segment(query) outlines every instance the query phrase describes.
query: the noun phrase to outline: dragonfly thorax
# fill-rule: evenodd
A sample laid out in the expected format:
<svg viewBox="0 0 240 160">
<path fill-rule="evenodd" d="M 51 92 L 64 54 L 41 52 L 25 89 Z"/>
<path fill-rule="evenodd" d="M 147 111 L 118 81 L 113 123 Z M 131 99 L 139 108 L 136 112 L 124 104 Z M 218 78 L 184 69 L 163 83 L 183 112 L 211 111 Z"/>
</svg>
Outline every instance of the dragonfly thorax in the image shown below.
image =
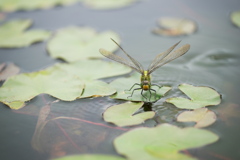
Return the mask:
<svg viewBox="0 0 240 160">
<path fill-rule="evenodd" d="M 141 76 L 141 88 L 144 90 L 149 90 L 151 87 L 151 78 L 149 74 L 148 75 L 148 71 L 144 71 L 142 75 Z"/>
</svg>

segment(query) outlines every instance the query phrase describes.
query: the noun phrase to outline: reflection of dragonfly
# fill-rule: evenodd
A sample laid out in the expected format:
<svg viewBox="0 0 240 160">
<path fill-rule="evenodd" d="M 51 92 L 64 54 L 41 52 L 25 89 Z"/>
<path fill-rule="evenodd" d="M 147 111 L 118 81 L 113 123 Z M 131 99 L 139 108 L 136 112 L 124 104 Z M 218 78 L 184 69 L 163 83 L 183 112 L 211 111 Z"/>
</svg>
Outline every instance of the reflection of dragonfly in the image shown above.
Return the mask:
<svg viewBox="0 0 240 160">
<path fill-rule="evenodd" d="M 131 61 L 125 59 L 116 55 L 111 52 L 101 48 L 99 51 L 104 56 L 115 61 L 130 67 L 141 74 L 141 82 L 140 84 L 136 83 L 131 87 L 129 91 L 136 85 L 138 85 L 141 87 L 139 88 L 134 89 L 130 97 L 132 97 L 133 94 L 135 90 L 140 90 L 141 88 L 141 95 L 146 99 L 147 99 L 143 94 L 143 90 L 145 91 L 149 91 L 150 95 L 149 102 L 151 98 L 151 91 L 154 91 L 155 93 L 155 100 L 156 98 L 156 90 L 152 89 L 151 87 L 155 85 L 156 86 L 161 87 L 155 84 L 151 84 L 151 79 L 150 74 L 158 68 L 167 63 L 181 56 L 187 52 L 189 50 L 190 46 L 189 44 L 186 44 L 172 52 L 171 52 L 180 42 L 180 41 L 174 45 L 164 52 L 158 54 L 149 66 L 147 70 L 144 70 L 143 66 L 137 61 L 130 56 L 130 55 L 126 53 L 123 49 L 117 42 L 112 39 L 111 39 L 127 56 Z"/>
</svg>

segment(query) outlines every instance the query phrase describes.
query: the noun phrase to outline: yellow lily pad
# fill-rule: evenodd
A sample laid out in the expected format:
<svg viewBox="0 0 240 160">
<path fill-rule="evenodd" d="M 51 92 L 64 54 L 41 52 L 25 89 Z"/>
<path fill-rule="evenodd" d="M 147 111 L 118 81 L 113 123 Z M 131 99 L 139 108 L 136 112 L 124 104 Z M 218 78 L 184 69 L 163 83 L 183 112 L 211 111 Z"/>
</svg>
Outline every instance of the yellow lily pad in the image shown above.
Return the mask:
<svg viewBox="0 0 240 160">
<path fill-rule="evenodd" d="M 199 128 L 206 127 L 212 124 L 216 121 L 216 114 L 212 111 L 211 111 L 206 108 L 200 108 L 192 111 L 185 111 L 178 115 L 177 120 L 177 121 L 182 122 L 196 122 L 196 125 L 193 127 Z"/>
<path fill-rule="evenodd" d="M 157 22 L 159 26 L 158 28 L 153 29 L 153 33 L 160 35 L 169 36 L 174 36 L 187 35 L 191 34 L 195 32 L 197 28 L 197 26 L 195 22 L 191 20 L 182 18 L 164 17 L 162 18 L 160 18 Z"/>
</svg>

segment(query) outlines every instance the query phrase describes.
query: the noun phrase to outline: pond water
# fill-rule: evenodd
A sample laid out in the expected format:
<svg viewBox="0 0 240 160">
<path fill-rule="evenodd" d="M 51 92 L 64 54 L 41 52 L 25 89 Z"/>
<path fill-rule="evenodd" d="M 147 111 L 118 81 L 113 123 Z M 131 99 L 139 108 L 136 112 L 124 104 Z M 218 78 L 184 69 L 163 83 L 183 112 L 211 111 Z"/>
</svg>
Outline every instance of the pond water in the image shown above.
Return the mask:
<svg viewBox="0 0 240 160">
<path fill-rule="evenodd" d="M 188 154 L 204 160 L 240 160 L 240 147 L 239 142 L 240 129 L 239 125 L 240 117 L 240 87 L 239 83 L 240 77 L 240 29 L 232 24 L 229 17 L 231 12 L 239 9 L 240 1 L 236 0 L 215 0 L 207 2 L 185 0 L 181 1 L 173 0 L 166 1 L 160 0 L 151 0 L 140 2 L 128 7 L 114 10 L 100 11 L 88 9 L 80 4 L 64 7 L 57 7 L 53 9 L 11 13 L 7 14 L 6 20 L 21 18 L 29 18 L 34 20 L 34 24 L 31 28 L 45 29 L 54 31 L 61 28 L 72 25 L 93 27 L 99 31 L 112 30 L 120 34 L 122 41 L 122 47 L 133 57 L 147 67 L 155 56 L 180 40 L 182 45 L 188 43 L 192 46 L 187 54 L 157 70 L 153 74 L 153 82 L 172 86 L 172 90 L 163 98 L 152 105 L 152 109 L 157 113 L 156 117 L 139 126 L 147 126 L 151 127 L 163 123 L 169 123 L 181 126 L 192 124 L 181 124 L 176 122 L 176 115 L 182 111 L 172 105 L 164 102 L 166 98 L 184 95 L 177 88 L 180 83 L 187 83 L 199 86 L 208 86 L 214 89 L 222 95 L 222 101 L 220 105 L 208 107 L 217 114 L 217 121 L 206 129 L 215 133 L 220 137 L 220 141 L 202 148 L 188 150 Z M 51 104 L 51 118 L 62 117 L 48 122 L 38 144 L 33 149 L 31 142 L 37 122 L 39 110 L 48 103 L 57 99 L 46 95 L 40 95 L 29 102 L 27 107 L 17 111 L 13 111 L 3 104 L 0 104 L 1 143 L 0 150 L 0 159 L 6 159 L 43 160 L 68 154 L 87 153 L 117 154 L 113 147 L 112 142 L 117 136 L 137 126 L 121 128 L 103 121 L 102 113 L 110 106 L 124 102 L 120 100 L 116 100 L 105 97 L 78 100 L 71 102 L 60 102 Z M 33 44 L 29 47 L 16 49 L 0 49 L 0 62 L 13 62 L 20 67 L 22 72 L 29 72 L 42 69 L 60 61 L 51 58 L 45 50 L 46 42 Z M 170 37 L 154 35 L 150 30 L 156 27 L 156 19 L 165 16 L 183 17 L 193 19 L 198 25 L 198 30 L 189 36 Z M 102 79 L 108 82 L 116 78 Z M 121 54 L 120 49 L 117 54 Z"/>
</svg>

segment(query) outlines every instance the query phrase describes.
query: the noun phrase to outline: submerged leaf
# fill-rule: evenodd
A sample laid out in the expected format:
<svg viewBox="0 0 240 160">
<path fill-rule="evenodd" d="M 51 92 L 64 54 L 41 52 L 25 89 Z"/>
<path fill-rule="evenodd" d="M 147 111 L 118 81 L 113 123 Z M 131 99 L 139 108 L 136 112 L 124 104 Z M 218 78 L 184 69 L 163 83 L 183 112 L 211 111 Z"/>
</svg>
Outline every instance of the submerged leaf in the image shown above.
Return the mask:
<svg viewBox="0 0 240 160">
<path fill-rule="evenodd" d="M 69 27 L 59 30 L 57 33 L 49 42 L 47 48 L 50 55 L 54 58 L 60 58 L 66 60 L 64 61 L 72 62 L 77 61 L 82 59 L 97 58 L 102 58 L 103 56 L 98 52 L 99 48 L 104 47 L 110 49 L 110 51 L 115 51 L 118 47 L 109 41 L 110 38 L 117 39 L 115 40 L 120 41 L 119 37 L 116 33 L 111 31 L 107 31 L 102 33 L 97 33 L 94 29 L 87 27 Z"/>
<path fill-rule="evenodd" d="M 108 9 L 112 9 L 119 8 L 131 5 L 132 4 L 138 0 L 123 0 L 119 1 L 109 0 L 84 0 L 83 3 L 87 6 L 94 9 L 101 9 L 99 10 Z"/>
<path fill-rule="evenodd" d="M 0 47 L 5 48 L 9 48 L 24 47 L 28 46 L 33 43 L 42 41 L 46 39 L 50 36 L 50 32 L 49 31 L 39 30 L 35 30 L 37 29 L 23 32 L 26 29 L 32 24 L 32 21 L 30 20 L 12 20 L 0 26 Z"/>
<path fill-rule="evenodd" d="M 114 156 L 109 155 L 93 154 L 84 154 L 80 155 L 72 155 L 59 158 L 53 159 L 54 160 L 126 160 L 125 158 Z"/>
<path fill-rule="evenodd" d="M 239 118 L 240 112 L 240 106 L 239 104 L 229 103 L 227 104 L 225 104 L 224 107 L 219 108 L 218 111 L 219 119 L 220 119 L 225 123 L 228 125 L 239 125 L 237 124 L 236 123 L 236 119 L 239 120 L 240 116 Z"/>
<path fill-rule="evenodd" d="M 156 112 L 150 111 L 141 113 L 134 115 L 133 115 L 138 109 L 142 107 L 143 103 L 144 102 L 138 103 L 128 102 L 122 104 L 113 106 L 109 108 L 103 113 L 103 117 L 106 122 L 110 122 L 115 124 L 115 125 L 123 127 L 124 126 L 130 126 L 140 124 L 144 122 L 146 120 L 154 117 L 155 113 Z"/>
<path fill-rule="evenodd" d="M 177 121 L 182 122 L 196 122 L 196 125 L 194 127 L 200 128 L 202 127 L 206 127 L 212 124 L 216 121 L 216 116 L 214 112 L 209 110 L 206 108 L 201 108 L 191 111 L 185 111 L 178 115 L 177 120 Z"/>
<path fill-rule="evenodd" d="M 53 7 L 57 5 L 66 5 L 71 4 L 75 2 L 79 1 L 81 0 L 1 0 L 0 3 L 0 10 L 3 11 L 11 12 L 12 11 L 23 10 L 27 10 L 44 9 Z"/>
<path fill-rule="evenodd" d="M 240 27 L 240 11 L 234 11 L 236 12 L 232 12 L 230 18 L 231 16 L 231 19 L 232 23 L 236 25 L 238 27 Z"/>
<path fill-rule="evenodd" d="M 153 34 L 154 33 L 161 35 L 172 36 L 187 35 L 191 34 L 196 31 L 197 27 L 196 23 L 190 20 L 182 18 L 172 18 L 166 17 L 158 20 L 158 23 L 159 27 L 153 30 Z"/>
<path fill-rule="evenodd" d="M 120 78 L 110 83 L 110 85 L 117 89 L 117 94 L 110 96 L 115 99 L 121 99 L 135 101 L 147 101 L 141 94 L 141 90 L 134 91 L 132 97 L 130 97 L 134 89 L 139 88 L 141 87 L 136 85 L 130 92 L 129 89 L 136 83 L 140 83 L 140 76 L 137 72 L 130 77 L 128 78 Z M 164 86 L 160 88 L 157 86 L 152 86 L 152 89 L 156 90 L 156 99 L 155 96 L 155 92 L 153 91 L 151 91 L 151 97 L 150 101 L 156 101 L 159 99 L 166 93 L 171 89 L 171 87 L 165 86 Z M 147 97 L 148 98 L 150 97 L 150 93 L 147 91 L 143 91 L 143 95 Z"/>
<path fill-rule="evenodd" d="M 39 142 L 40 140 L 41 142 L 41 140 L 40 136 L 44 125 L 45 125 L 47 121 L 46 120 L 50 112 L 50 106 L 48 103 L 46 106 L 42 107 L 39 113 L 39 115 L 37 123 L 31 143 L 33 148 L 38 151 L 41 152 L 41 147 L 38 146 Z"/>
<path fill-rule="evenodd" d="M 197 87 L 187 84 L 181 84 L 180 86 L 179 84 L 179 89 L 187 95 L 190 99 L 180 97 L 170 98 L 166 100 L 166 102 L 174 104 L 176 107 L 184 109 L 195 109 L 205 107 L 205 106 L 216 105 L 220 104 L 221 100 L 221 95 L 211 88 L 207 87 Z"/>
<path fill-rule="evenodd" d="M 138 128 L 125 133 L 121 135 L 114 140 L 114 145 L 118 153 L 125 156 L 129 159 L 134 160 L 180 160 L 191 160 L 196 159 L 183 154 L 178 151 L 187 149 L 199 147 L 216 142 L 218 139 L 217 135 L 209 131 L 201 129 L 193 128 L 194 127 L 188 128 L 179 128 L 175 126 L 167 124 L 163 124 L 153 128 Z"/>
<path fill-rule="evenodd" d="M 0 65 L 0 81 L 2 80 L 6 80 L 7 78 L 17 74 L 18 72 L 19 74 L 20 69 L 15 65 L 13 63 L 7 64 L 3 63 L 1 64 Z"/>
<path fill-rule="evenodd" d="M 24 102 L 29 100 L 38 95 L 44 93 L 51 95 L 54 97 L 67 101 L 71 101 L 75 99 L 80 96 L 83 90 L 84 84 L 79 78 L 69 75 L 65 72 L 54 70 L 50 68 L 48 69 L 36 72 L 20 74 L 9 78 L 0 88 L 0 101 L 4 103 L 9 106 L 13 109 L 19 109 L 24 106 Z"/>
</svg>

